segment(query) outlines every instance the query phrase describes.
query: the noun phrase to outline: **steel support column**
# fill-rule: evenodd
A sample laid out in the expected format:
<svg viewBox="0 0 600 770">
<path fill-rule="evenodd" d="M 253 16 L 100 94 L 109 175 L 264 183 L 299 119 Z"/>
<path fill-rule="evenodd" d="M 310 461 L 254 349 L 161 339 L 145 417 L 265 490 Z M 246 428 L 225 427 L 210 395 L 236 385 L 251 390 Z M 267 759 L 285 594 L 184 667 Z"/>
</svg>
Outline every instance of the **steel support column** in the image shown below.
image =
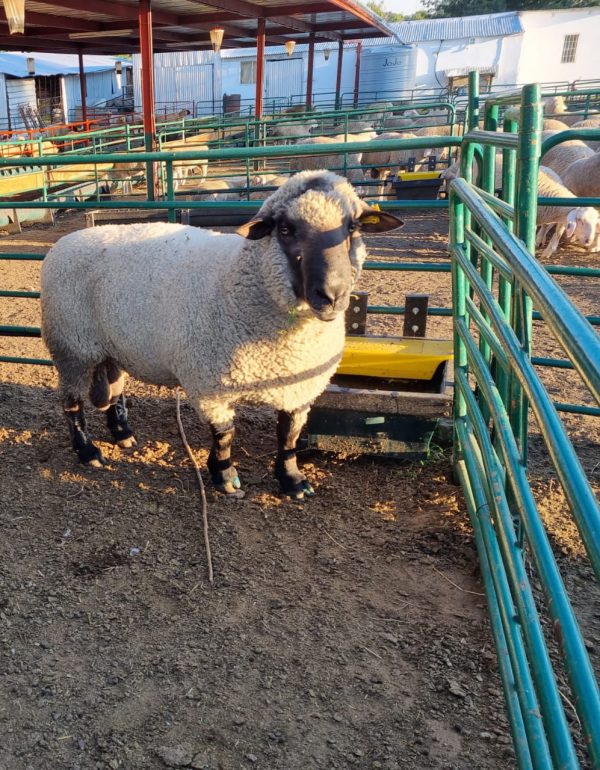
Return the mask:
<svg viewBox="0 0 600 770">
<path fill-rule="evenodd" d="M 265 51 L 265 18 L 259 18 L 257 28 L 257 48 L 256 71 L 256 84 L 255 107 L 255 117 L 258 119 L 262 118 L 263 114 L 264 69 Z"/>
<path fill-rule="evenodd" d="M 353 101 L 354 107 L 358 107 L 359 94 L 360 72 L 361 54 L 362 46 L 362 42 L 358 41 L 356 48 L 355 78 L 354 84 L 354 88 Z"/>
<path fill-rule="evenodd" d="M 140 38 L 141 70 L 142 103 L 145 151 L 153 151 L 155 143 L 155 116 L 154 93 L 152 24 L 151 0 L 139 0 L 139 10 L 138 14 Z M 154 200 L 155 195 L 154 184 L 154 171 L 152 162 L 147 163 L 147 194 L 149 200 Z"/>
<path fill-rule="evenodd" d="M 341 83 L 342 73 L 343 55 L 344 45 L 343 40 L 338 40 L 338 50 L 337 71 L 336 76 L 335 99 L 335 109 L 337 110 L 341 109 Z"/>
<path fill-rule="evenodd" d="M 87 121 L 86 87 L 85 74 L 83 59 L 83 55 L 80 48 L 78 52 L 79 75 L 81 98 L 81 118 L 83 122 Z M 86 126 L 86 130 L 90 127 Z M 68 119 L 68 116 L 64 116 Z"/>
<path fill-rule="evenodd" d="M 308 66 L 306 92 L 306 109 L 310 110 L 312 106 L 313 75 L 314 67 L 314 50 L 315 40 L 314 35 L 311 34 L 309 38 L 308 51 Z"/>
</svg>

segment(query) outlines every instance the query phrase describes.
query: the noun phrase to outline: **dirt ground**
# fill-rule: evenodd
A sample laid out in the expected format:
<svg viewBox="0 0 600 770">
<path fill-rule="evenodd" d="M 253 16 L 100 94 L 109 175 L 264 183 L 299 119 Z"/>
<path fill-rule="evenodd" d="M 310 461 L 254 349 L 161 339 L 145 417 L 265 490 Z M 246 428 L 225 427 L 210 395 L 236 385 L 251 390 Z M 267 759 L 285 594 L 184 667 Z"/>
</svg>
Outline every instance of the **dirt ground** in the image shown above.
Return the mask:
<svg viewBox="0 0 600 770">
<path fill-rule="evenodd" d="M 275 444 L 274 416 L 266 410 L 240 410 L 234 454 L 248 495 L 242 501 L 225 501 L 209 493 L 210 534 L 216 580 L 208 584 L 197 486 L 177 431 L 173 392 L 131 381 L 127 393 L 139 447 L 127 453 L 109 444 L 101 416 L 90 415 L 91 428 L 110 464 L 100 472 L 77 465 L 54 392 L 55 374 L 50 367 L 0 363 L 0 677 L 0 770 L 151 770 L 168 766 L 226 770 L 376 770 L 495 770 L 515 767 L 472 534 L 459 488 L 450 483 L 449 452 L 435 447 L 429 461 L 414 463 L 303 453 L 303 465 L 318 494 L 302 505 L 279 498 L 272 473 Z M 593 660 L 600 667 L 600 598 L 549 463 L 533 427 L 531 477 Z M 370 240 L 372 258 L 446 259 L 447 217 L 443 213 L 410 212 L 402 232 Z M 450 305 L 450 274 L 370 272 L 360 281 L 374 304 L 401 304 L 406 292 L 427 290 L 435 307 Z M 69 213 L 52 226 L 38 225 L 0 239 L 2 251 L 44 252 L 60 235 L 83 226 L 83 216 Z M 600 465 L 598 421 L 584 416 L 564 419 L 584 466 L 598 488 Z M 0 289 L 37 290 L 39 262 L 0 262 Z M 39 326 L 38 301 L 1 299 L 0 323 Z M 561 278 L 561 283 L 585 312 L 598 314 L 598 282 Z M 184 401 L 182 414 L 189 440 L 202 467 L 208 457 L 209 435 Z M 576 400 L 581 394 L 569 372 L 547 370 L 542 377 L 557 400 Z M 47 357 L 40 340 L 0 338 L 5 354 Z M 558 253 L 556 262 L 592 265 L 597 258 L 574 248 Z M 536 354 L 560 354 L 542 329 L 537 328 Z M 399 332 L 401 320 L 377 317 L 369 330 Z M 428 336 L 448 337 L 449 319 L 432 318 Z"/>
</svg>

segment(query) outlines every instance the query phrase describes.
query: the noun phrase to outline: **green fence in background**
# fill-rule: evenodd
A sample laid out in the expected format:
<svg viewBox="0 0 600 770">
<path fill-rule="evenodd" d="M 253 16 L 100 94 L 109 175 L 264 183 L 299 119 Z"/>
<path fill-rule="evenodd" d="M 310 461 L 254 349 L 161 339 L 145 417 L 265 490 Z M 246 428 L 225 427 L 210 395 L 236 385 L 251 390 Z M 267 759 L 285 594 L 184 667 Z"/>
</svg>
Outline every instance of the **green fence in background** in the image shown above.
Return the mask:
<svg viewBox="0 0 600 770">
<path fill-rule="evenodd" d="M 455 469 L 463 487 L 477 544 L 514 745 L 520 768 L 578 768 L 582 765 L 600 769 L 600 690 L 527 477 L 527 440 L 529 415 L 535 419 L 597 578 L 600 574 L 600 507 L 558 414 L 531 362 L 532 310 L 534 306 L 596 402 L 600 403 L 600 337 L 534 257 L 538 165 L 541 143 L 542 104 L 539 86 L 527 86 L 519 94 L 505 95 L 486 105 L 486 130 L 467 132 L 463 146 L 463 177 L 451 184 L 450 207 L 455 362 Z M 506 153 L 505 183 L 516 175 L 516 195 L 511 203 L 492 196 L 495 150 Z M 566 716 L 551 653 L 556 651 L 572 692 L 566 697 L 576 710 L 582 733 L 578 746 Z M 521 103 L 521 133 L 506 135 L 494 132 L 499 106 Z M 482 151 L 483 165 L 479 188 L 471 181 L 472 160 L 477 144 Z M 533 592 L 525 553 L 543 591 L 543 600 Z M 549 638 L 542 619 L 548 613 L 555 638 Z"/>
</svg>

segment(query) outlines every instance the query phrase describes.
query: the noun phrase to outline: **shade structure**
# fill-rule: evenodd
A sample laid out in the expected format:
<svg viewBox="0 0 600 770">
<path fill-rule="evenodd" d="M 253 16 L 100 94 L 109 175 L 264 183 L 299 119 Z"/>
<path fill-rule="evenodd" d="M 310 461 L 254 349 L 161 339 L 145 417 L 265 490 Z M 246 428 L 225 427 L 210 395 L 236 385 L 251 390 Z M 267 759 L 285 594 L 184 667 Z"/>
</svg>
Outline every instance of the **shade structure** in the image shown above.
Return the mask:
<svg viewBox="0 0 600 770">
<path fill-rule="evenodd" d="M 200 3 L 189 0 L 152 0 L 153 52 L 196 50 L 212 50 L 210 31 L 216 28 L 224 29 L 223 48 L 255 47 L 259 20 L 265 21 L 265 45 L 283 45 L 290 40 L 299 43 L 308 43 L 311 36 L 317 42 L 361 39 L 394 35 L 392 29 L 373 12 L 353 0 L 312 0 L 302 3 L 297 0 L 204 0 Z M 82 48 L 85 54 L 135 53 L 140 49 L 138 17 L 140 9 L 139 0 L 48 0 L 43 2 L 24 0 L 25 20 L 25 35 L 11 35 L 7 19 L 9 3 L 23 0 L 4 0 L 4 15 L 0 15 L 0 47 L 4 50 L 30 50 L 78 53 Z"/>
</svg>

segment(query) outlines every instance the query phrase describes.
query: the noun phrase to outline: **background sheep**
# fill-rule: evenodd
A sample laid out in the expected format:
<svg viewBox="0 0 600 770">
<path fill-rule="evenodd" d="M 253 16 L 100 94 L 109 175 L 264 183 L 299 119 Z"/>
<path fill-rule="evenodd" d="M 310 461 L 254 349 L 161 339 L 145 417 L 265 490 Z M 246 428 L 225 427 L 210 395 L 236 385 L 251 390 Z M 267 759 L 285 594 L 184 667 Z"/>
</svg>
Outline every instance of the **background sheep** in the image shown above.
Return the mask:
<svg viewBox="0 0 600 770">
<path fill-rule="evenodd" d="M 344 156 L 339 154 L 306 156 L 298 156 L 290 159 L 290 169 L 294 171 L 322 169 L 326 168 L 334 171 L 339 174 L 343 174 L 344 162 Z M 347 171 L 346 176 L 349 181 L 356 182 L 364 182 L 364 175 L 360 165 L 362 153 L 348 153 L 346 163 Z M 302 141 L 301 144 L 329 144 L 344 143 L 346 138 L 338 136 L 326 137 L 312 137 Z M 353 135 L 348 135 L 348 142 L 361 140 Z"/>
<path fill-rule="evenodd" d="M 146 171 L 146 164 L 139 161 L 115 163 L 111 169 L 102 176 L 110 181 L 109 189 L 111 193 L 117 191 L 120 182 L 123 195 L 131 195 L 133 192 L 133 187 L 134 181 L 140 182 L 144 178 Z"/>
<path fill-rule="evenodd" d="M 542 163 L 544 167 L 553 169 L 562 179 L 564 173 L 570 164 L 578 160 L 587 158 L 594 155 L 593 150 L 588 147 L 584 142 L 577 140 L 570 140 L 556 145 L 545 153 L 542 157 Z"/>
<path fill-rule="evenodd" d="M 284 492 L 299 499 L 313 490 L 297 466 L 295 446 L 310 405 L 327 384 L 341 357 L 344 341 L 344 312 L 367 253 L 359 231 L 383 231 L 401 226 L 399 219 L 367 207 L 343 178 L 326 171 L 297 174 L 265 201 L 257 216 L 238 231 L 243 237 L 164 222 L 92 228 L 64 236 L 51 248 L 42 265 L 42 330 L 59 375 L 59 387 L 74 449 L 82 463 L 98 466 L 105 461 L 87 433 L 82 401 L 87 392 L 96 408 L 106 411 L 108 427 L 119 446 L 131 446 L 134 441 L 124 404 L 122 368 L 146 382 L 169 386 L 182 385 L 200 417 L 210 423 L 214 439 L 207 465 L 217 489 L 235 496 L 241 484 L 230 456 L 235 408 L 238 403 L 265 404 L 278 410 L 276 475 Z"/>
<path fill-rule="evenodd" d="M 292 143 L 292 140 L 308 136 L 312 128 L 316 128 L 318 124 L 314 121 L 304 123 L 299 123 L 276 125 L 271 129 L 270 133 L 272 137 L 280 138 L 283 144 Z"/>
<path fill-rule="evenodd" d="M 572 193 L 579 197 L 600 197 L 600 154 L 598 152 L 576 160 L 567 167 L 561 175 L 563 183 Z"/>
<path fill-rule="evenodd" d="M 397 175 L 401 168 L 405 168 L 411 158 L 421 158 L 423 151 L 419 149 L 377 150 L 376 146 L 377 142 L 394 139 L 409 139 L 416 138 L 415 134 L 404 132 L 385 132 L 374 138 L 371 143 L 374 149 L 362 154 L 362 163 L 365 174 L 373 179 L 379 180 L 377 185 L 367 191 L 367 196 L 376 195 L 380 197 L 384 196 L 385 186 L 390 176 Z"/>
<path fill-rule="evenodd" d="M 284 184 L 289 178 L 288 176 L 269 174 L 261 176 L 260 180 L 257 179 L 254 185 L 256 187 L 263 186 L 267 188 L 277 188 Z M 249 194 L 250 200 L 265 200 L 274 191 L 271 189 L 267 189 L 265 190 L 255 190 Z"/>
<path fill-rule="evenodd" d="M 364 109 L 367 111 L 380 109 L 381 110 L 387 111 L 392 109 L 394 105 L 390 102 L 381 101 L 368 104 Z M 383 112 L 365 112 L 365 116 L 371 121 L 376 121 L 382 119 L 386 113 L 382 111 Z"/>
<path fill-rule="evenodd" d="M 574 207 L 538 206 L 537 221 L 541 228 L 536 239 L 536 246 L 541 246 L 548 228 L 543 226 L 555 225 L 555 231 L 542 255 L 544 257 L 551 256 L 556 250 L 564 232 L 568 238 L 575 237 L 578 242 L 586 248 L 594 248 L 597 237 L 598 225 L 598 213 L 593 207 Z M 540 166 L 538 177 L 538 193 L 539 197 L 575 198 L 576 196 L 560 182 L 560 177 L 550 169 Z"/>
<path fill-rule="evenodd" d="M 555 227 L 555 233 L 542 256 L 549 256 L 556 251 L 562 234 L 566 232 L 569 238 L 575 236 L 579 243 L 592 251 L 597 251 L 597 240 L 598 214 L 595 209 L 588 207 L 571 208 L 563 207 L 539 206 L 537 212 L 537 225 L 536 246 L 542 246 L 549 232 Z M 541 165 L 538 176 L 538 195 L 545 197 L 577 197 L 564 186 L 558 173 Z M 460 165 L 457 161 L 441 173 L 446 183 L 446 190 L 450 181 L 460 175 Z M 495 191 L 502 187 L 502 157 L 497 155 L 495 161 Z M 476 160 L 473 165 L 473 179 L 476 183 L 478 168 Z"/>
<path fill-rule="evenodd" d="M 561 131 L 569 128 L 569 125 L 561 119 L 547 118 L 543 118 L 543 130 Z M 520 125 L 520 106 L 509 106 L 504 112 L 504 118 L 515 122 Z"/>
<path fill-rule="evenodd" d="M 596 129 L 600 129 L 600 115 L 596 115 L 596 116 L 573 123 L 572 128 L 581 128 L 586 129 L 591 128 Z M 585 140 L 585 143 L 595 152 L 600 150 L 600 140 Z"/>
</svg>

